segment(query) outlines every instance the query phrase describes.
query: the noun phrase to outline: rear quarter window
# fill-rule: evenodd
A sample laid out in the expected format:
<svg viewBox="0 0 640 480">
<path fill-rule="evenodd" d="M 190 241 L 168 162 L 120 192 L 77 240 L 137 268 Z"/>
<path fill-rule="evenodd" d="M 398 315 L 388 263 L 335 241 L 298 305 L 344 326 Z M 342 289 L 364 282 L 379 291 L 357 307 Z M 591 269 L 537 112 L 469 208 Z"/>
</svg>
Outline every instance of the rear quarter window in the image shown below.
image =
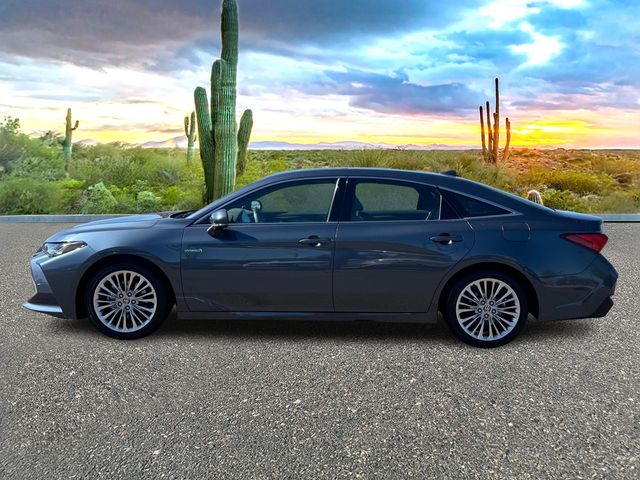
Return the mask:
<svg viewBox="0 0 640 480">
<path fill-rule="evenodd" d="M 511 213 L 510 211 L 486 202 L 458 193 L 446 191 L 445 196 L 449 202 L 453 205 L 457 212 L 462 216 L 468 218 L 477 217 L 494 216 L 507 215 Z"/>
</svg>

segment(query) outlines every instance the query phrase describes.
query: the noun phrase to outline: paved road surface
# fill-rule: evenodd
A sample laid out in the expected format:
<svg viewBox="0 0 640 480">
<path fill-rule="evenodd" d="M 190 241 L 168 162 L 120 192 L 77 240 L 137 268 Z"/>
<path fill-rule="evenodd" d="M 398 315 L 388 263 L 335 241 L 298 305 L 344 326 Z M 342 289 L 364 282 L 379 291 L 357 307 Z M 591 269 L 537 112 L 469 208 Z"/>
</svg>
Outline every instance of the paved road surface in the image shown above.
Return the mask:
<svg viewBox="0 0 640 480">
<path fill-rule="evenodd" d="M 22 310 L 19 305 L 33 292 L 27 265 L 29 257 L 46 237 L 64 225 L 1 224 L 0 235 L 0 479 L 123 478 L 258 478 L 263 479 L 384 478 L 638 478 L 640 465 L 640 225 L 608 225 L 611 242 L 605 252 L 621 273 L 615 308 L 606 319 L 545 323 L 531 322 L 518 340 L 503 348 L 487 351 L 470 348 L 454 340 L 444 326 L 267 322 L 179 322 L 172 317 L 156 335 L 130 344 L 102 337 L 84 321 L 57 320 Z"/>
</svg>

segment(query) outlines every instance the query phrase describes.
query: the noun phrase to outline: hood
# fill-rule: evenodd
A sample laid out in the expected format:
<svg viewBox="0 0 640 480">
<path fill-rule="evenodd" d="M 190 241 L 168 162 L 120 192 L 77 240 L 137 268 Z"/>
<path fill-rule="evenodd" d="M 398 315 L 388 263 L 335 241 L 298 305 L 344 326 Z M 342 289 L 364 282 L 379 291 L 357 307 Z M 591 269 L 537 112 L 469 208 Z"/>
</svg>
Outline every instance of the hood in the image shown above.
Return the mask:
<svg viewBox="0 0 640 480">
<path fill-rule="evenodd" d="M 48 241 L 64 241 L 67 237 L 80 233 L 132 229 L 140 229 L 149 228 L 153 226 L 164 217 L 160 214 L 146 214 L 142 215 L 135 215 L 119 217 L 95 221 L 77 225 L 69 229 L 57 233 L 48 239 Z"/>
</svg>

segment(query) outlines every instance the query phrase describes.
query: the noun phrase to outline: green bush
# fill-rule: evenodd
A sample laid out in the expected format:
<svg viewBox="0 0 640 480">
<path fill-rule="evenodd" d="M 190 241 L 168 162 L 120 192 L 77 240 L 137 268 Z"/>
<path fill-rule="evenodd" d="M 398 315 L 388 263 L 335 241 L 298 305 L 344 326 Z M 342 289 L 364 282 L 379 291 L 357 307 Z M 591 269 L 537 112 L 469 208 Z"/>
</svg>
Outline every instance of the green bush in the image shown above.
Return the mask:
<svg viewBox="0 0 640 480">
<path fill-rule="evenodd" d="M 101 182 L 89 187 L 86 192 L 86 198 L 81 210 L 81 213 L 86 214 L 102 214 L 115 213 L 118 203 L 109 189 Z"/>
<path fill-rule="evenodd" d="M 572 192 L 563 190 L 561 191 L 551 188 L 542 192 L 542 197 L 544 205 L 555 209 L 588 212 L 591 210 L 588 202 L 581 197 Z"/>
<path fill-rule="evenodd" d="M 161 210 L 160 206 L 162 201 L 161 197 L 157 196 L 151 191 L 142 191 L 137 194 L 137 206 L 138 212 L 142 213 L 155 212 Z"/>
<path fill-rule="evenodd" d="M 81 212 L 83 200 L 83 195 L 85 183 L 83 181 L 71 179 L 66 179 L 56 183 L 60 196 L 60 212 L 73 214 Z"/>
<path fill-rule="evenodd" d="M 65 177 L 64 164 L 64 158 L 52 149 L 47 148 L 37 156 L 28 156 L 24 154 L 10 164 L 10 171 L 13 176 L 27 177 L 46 181 L 59 180 Z"/>
<path fill-rule="evenodd" d="M 519 183 L 524 184 L 531 188 L 542 189 L 546 187 L 561 191 L 569 191 L 582 195 L 591 194 L 604 194 L 616 186 L 617 182 L 610 176 L 604 173 L 600 173 L 570 170 L 552 170 L 536 167 L 525 173 Z"/>
<path fill-rule="evenodd" d="M 195 161 L 187 166 L 185 151 L 178 149 L 145 149 L 117 143 L 88 146 L 76 145 L 66 174 L 59 135 L 49 132 L 36 139 L 20 133 L 20 124 L 17 119 L 5 118 L 0 124 L 0 213 L 130 213 L 166 210 L 190 210 L 200 208 L 203 203 L 203 175 L 201 162 Z M 396 150 L 365 149 L 357 150 L 249 151 L 247 170 L 237 180 L 237 188 L 283 170 L 337 166 L 383 167 L 435 172 L 455 169 L 460 176 L 522 195 L 532 188 L 541 191 L 546 205 L 554 208 L 591 212 L 640 212 L 640 152 L 617 150 L 600 151 L 578 150 L 514 150 L 511 159 L 496 166 L 484 163 L 478 150 Z"/>
<path fill-rule="evenodd" d="M 598 203 L 595 211 L 603 213 L 640 213 L 640 191 L 630 192 L 622 192 L 618 191 L 611 193 L 607 196 L 601 199 Z"/>
<path fill-rule="evenodd" d="M 0 214 L 48 214 L 60 212 L 61 194 L 57 184 L 53 182 L 43 182 L 32 178 L 10 177 L 0 181 Z"/>
</svg>

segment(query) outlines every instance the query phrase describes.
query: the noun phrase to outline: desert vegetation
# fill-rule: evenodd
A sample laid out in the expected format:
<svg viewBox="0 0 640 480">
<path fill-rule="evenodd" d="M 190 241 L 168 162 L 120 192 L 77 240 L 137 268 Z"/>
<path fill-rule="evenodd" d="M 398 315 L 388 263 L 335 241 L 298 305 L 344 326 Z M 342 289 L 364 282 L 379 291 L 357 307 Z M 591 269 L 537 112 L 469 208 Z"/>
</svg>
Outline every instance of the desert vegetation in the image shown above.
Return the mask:
<svg viewBox="0 0 640 480">
<path fill-rule="evenodd" d="M 187 162 L 187 152 L 183 149 L 147 149 L 118 143 L 87 146 L 76 144 L 65 172 L 64 139 L 49 132 L 36 139 L 21 132 L 19 119 L 7 118 L 0 122 L 0 214 L 95 213 L 137 213 L 170 210 L 186 210 L 198 208 L 205 203 L 206 193 L 201 162 Z M 289 169 L 339 166 L 384 167 L 438 172 L 453 169 L 462 177 L 482 182 L 522 196 L 534 189 L 540 192 L 545 205 L 554 208 L 590 212 L 640 213 L 640 151 L 608 150 L 550 150 L 512 149 L 509 161 L 493 164 L 483 161 L 481 150 L 455 151 L 371 150 L 263 151 L 248 150 L 244 171 L 237 176 L 236 188 L 270 174 Z"/>
<path fill-rule="evenodd" d="M 203 87 L 194 90 L 195 111 L 183 119 L 188 149 L 146 149 L 133 145 L 115 143 L 90 146 L 72 143 L 72 134 L 80 126 L 78 121 L 73 122 L 71 108 L 67 111 L 64 135 L 49 131 L 36 138 L 21 132 L 19 119 L 9 117 L 0 122 L 0 214 L 95 213 L 137 213 L 167 210 L 192 210 L 266 175 L 289 169 L 340 166 L 395 168 L 437 172 L 456 169 L 459 176 L 485 183 L 524 197 L 534 190 L 540 193 L 531 198 L 553 208 L 590 212 L 640 213 L 640 151 L 606 150 L 540 150 L 511 148 L 511 122 L 505 118 L 504 150 L 500 150 L 500 103 L 499 80 L 495 79 L 494 113 L 489 102 L 479 107 L 481 142 L 479 149 L 462 151 L 384 150 L 248 151 L 253 122 L 252 110 L 245 110 L 238 124 L 236 109 L 239 24 L 236 0 L 222 0 L 220 58 L 212 64 L 209 96 Z M 192 161 L 197 152 L 202 162 Z"/>
</svg>

